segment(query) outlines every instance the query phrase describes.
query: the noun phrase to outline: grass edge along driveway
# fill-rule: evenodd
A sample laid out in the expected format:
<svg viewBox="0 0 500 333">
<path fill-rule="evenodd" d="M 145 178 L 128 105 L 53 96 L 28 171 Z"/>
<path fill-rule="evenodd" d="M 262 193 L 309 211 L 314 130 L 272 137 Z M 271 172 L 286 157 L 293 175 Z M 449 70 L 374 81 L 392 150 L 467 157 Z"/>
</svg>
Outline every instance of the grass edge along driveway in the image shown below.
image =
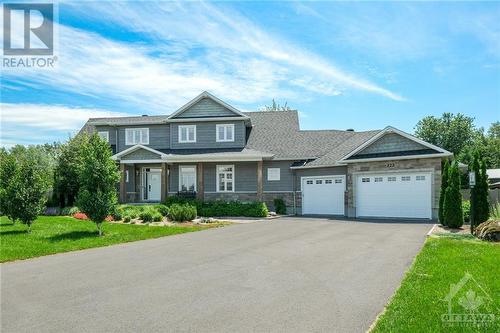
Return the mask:
<svg viewBox="0 0 500 333">
<path fill-rule="evenodd" d="M 52 254 L 105 246 L 178 234 L 203 230 L 224 225 L 220 223 L 215 223 L 208 225 L 196 225 L 192 226 L 179 224 L 174 226 L 158 227 L 110 223 L 103 223 L 104 236 L 99 237 L 94 222 L 62 216 L 40 216 L 33 225 L 31 234 L 27 234 L 25 225 L 18 223 L 14 224 L 3 215 L 0 219 L 0 262 L 32 258 Z"/>
<path fill-rule="evenodd" d="M 406 274 L 401 285 L 379 318 L 370 332 L 494 332 L 498 332 L 500 327 L 500 284 L 498 262 L 500 255 L 500 244 L 478 241 L 467 235 L 460 237 L 432 237 L 428 238 L 423 248 Z M 469 292 L 469 299 L 476 305 L 482 304 L 475 310 L 479 313 L 495 314 L 495 320 L 491 325 L 476 327 L 454 323 L 448 324 L 442 321 L 442 315 L 448 313 L 448 303 L 445 299 L 450 292 L 450 284 L 459 284 L 467 272 L 474 278 L 468 280 L 452 299 L 452 313 L 464 314 L 468 313 L 461 304 L 465 304 Z M 488 295 L 481 293 L 482 287 Z"/>
</svg>

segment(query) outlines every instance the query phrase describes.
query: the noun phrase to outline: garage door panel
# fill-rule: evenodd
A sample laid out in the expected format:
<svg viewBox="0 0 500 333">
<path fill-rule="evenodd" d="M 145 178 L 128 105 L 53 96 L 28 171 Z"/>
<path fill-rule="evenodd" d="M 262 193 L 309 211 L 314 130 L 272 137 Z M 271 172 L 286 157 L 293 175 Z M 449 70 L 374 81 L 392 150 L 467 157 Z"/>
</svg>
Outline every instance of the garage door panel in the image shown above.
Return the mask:
<svg viewBox="0 0 500 333">
<path fill-rule="evenodd" d="M 302 179 L 302 192 L 303 196 L 302 201 L 302 208 L 303 214 L 314 214 L 337 215 L 344 215 L 344 203 L 345 181 L 345 177 L 310 177 Z"/>
<path fill-rule="evenodd" d="M 400 174 L 368 175 L 360 175 L 357 177 L 356 200 L 356 208 L 357 216 L 362 217 L 384 217 L 407 218 L 431 218 L 431 173 L 402 173 Z"/>
</svg>

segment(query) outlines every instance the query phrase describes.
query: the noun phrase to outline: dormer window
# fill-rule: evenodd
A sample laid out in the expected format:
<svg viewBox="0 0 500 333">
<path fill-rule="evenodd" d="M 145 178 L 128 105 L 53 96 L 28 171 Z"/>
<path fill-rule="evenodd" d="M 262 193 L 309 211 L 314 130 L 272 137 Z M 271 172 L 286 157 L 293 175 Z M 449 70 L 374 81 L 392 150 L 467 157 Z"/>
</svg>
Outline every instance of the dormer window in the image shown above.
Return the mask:
<svg viewBox="0 0 500 333">
<path fill-rule="evenodd" d="M 192 143 L 196 142 L 196 125 L 180 125 L 178 128 L 178 139 L 179 143 Z"/>
<path fill-rule="evenodd" d="M 125 144 L 128 145 L 145 144 L 149 144 L 149 128 L 126 128 L 125 131 Z"/>
<path fill-rule="evenodd" d="M 216 127 L 216 141 L 219 142 L 234 142 L 234 124 L 217 124 Z"/>
</svg>

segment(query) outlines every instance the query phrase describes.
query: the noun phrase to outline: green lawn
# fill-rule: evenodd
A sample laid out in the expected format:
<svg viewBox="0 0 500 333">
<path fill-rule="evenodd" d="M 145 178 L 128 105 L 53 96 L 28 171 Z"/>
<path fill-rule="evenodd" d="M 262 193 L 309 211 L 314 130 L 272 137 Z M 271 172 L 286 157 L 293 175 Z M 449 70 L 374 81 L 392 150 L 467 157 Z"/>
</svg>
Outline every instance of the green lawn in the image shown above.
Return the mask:
<svg viewBox="0 0 500 333">
<path fill-rule="evenodd" d="M 36 257 L 51 254 L 89 248 L 105 246 L 115 244 L 190 232 L 220 226 L 218 223 L 202 226 L 185 226 L 153 227 L 141 225 L 134 225 L 105 223 L 103 227 L 104 235 L 98 238 L 96 225 L 89 221 L 75 219 L 71 217 L 53 216 L 41 216 L 33 223 L 31 235 L 26 233 L 26 226 L 19 223 L 13 224 L 5 217 L 0 217 L 0 262 Z"/>
<path fill-rule="evenodd" d="M 470 235 L 449 237 L 429 238 L 410 269 L 407 273 L 400 287 L 387 307 L 386 311 L 379 319 L 372 332 L 499 332 L 500 312 L 500 244 L 483 242 L 473 239 Z M 478 313 L 493 313 L 496 320 L 492 326 L 482 327 L 460 326 L 456 324 L 449 326 L 442 322 L 441 315 L 448 313 L 448 303 L 444 299 L 450 291 L 450 284 L 458 284 L 468 271 L 473 277 L 460 289 L 452 300 L 452 313 L 463 314 L 469 313 L 464 307 L 465 302 L 469 290 L 477 294 L 472 299 L 480 302 L 475 305 L 482 303 L 477 309 Z M 482 292 L 481 288 L 492 298 L 490 299 Z"/>
</svg>

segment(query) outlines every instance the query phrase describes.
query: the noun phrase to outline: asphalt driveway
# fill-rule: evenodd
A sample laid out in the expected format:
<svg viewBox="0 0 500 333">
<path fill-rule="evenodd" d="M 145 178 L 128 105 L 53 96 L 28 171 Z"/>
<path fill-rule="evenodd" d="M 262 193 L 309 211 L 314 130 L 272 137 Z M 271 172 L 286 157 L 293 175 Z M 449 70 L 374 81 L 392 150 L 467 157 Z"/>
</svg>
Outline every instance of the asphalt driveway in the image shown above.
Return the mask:
<svg viewBox="0 0 500 333">
<path fill-rule="evenodd" d="M 102 248 L 56 255 L 1 265 L 1 332 L 8 332 L 251 332 L 365 332 L 399 285 L 403 275 L 422 245 L 430 225 L 418 223 L 359 222 L 301 218 L 283 218 L 271 221 L 244 224 Z"/>
</svg>

